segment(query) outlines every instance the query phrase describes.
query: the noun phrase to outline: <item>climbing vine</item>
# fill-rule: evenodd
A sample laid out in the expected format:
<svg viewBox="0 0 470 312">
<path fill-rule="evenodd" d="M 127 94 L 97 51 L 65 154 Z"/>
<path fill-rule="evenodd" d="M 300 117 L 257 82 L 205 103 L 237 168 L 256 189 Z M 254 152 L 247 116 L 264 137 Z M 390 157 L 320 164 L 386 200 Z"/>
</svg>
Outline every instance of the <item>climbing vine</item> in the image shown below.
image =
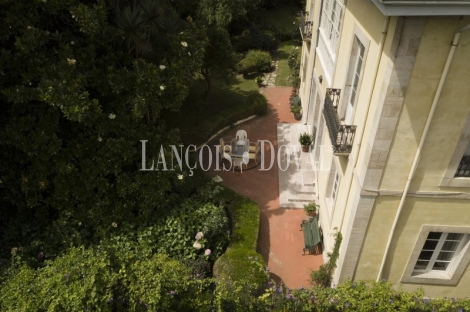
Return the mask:
<svg viewBox="0 0 470 312">
<path fill-rule="evenodd" d="M 312 281 L 318 285 L 325 287 L 330 287 L 333 273 L 336 267 L 337 260 L 339 256 L 339 250 L 342 240 L 342 235 L 339 231 L 334 234 L 335 243 L 332 252 L 327 254 L 330 260 L 320 266 L 317 271 L 312 271 L 311 276 Z"/>
</svg>

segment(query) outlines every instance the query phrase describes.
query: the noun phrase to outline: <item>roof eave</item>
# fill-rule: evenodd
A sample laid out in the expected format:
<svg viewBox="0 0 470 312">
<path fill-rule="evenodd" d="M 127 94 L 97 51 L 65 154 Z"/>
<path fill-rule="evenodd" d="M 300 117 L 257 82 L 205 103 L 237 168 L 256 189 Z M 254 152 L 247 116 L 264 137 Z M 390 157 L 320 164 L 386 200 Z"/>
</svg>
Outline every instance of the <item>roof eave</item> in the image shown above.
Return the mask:
<svg viewBox="0 0 470 312">
<path fill-rule="evenodd" d="M 403 2 L 395 1 L 389 1 L 385 4 L 378 0 L 369 0 L 386 16 L 455 16 L 470 15 L 470 3 L 463 3 L 459 5 L 446 6 L 441 3 L 439 4 L 432 4 L 428 3 L 418 4 L 407 4 Z"/>
</svg>

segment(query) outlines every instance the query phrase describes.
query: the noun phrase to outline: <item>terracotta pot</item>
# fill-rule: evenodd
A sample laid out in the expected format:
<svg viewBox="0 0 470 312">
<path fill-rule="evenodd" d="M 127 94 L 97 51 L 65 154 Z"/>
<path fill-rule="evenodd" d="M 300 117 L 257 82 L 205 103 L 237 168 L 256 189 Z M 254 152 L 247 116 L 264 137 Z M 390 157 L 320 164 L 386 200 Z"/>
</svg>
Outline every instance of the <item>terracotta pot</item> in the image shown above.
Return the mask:
<svg viewBox="0 0 470 312">
<path fill-rule="evenodd" d="M 302 152 L 309 152 L 309 149 L 311 145 L 302 145 Z"/>
</svg>

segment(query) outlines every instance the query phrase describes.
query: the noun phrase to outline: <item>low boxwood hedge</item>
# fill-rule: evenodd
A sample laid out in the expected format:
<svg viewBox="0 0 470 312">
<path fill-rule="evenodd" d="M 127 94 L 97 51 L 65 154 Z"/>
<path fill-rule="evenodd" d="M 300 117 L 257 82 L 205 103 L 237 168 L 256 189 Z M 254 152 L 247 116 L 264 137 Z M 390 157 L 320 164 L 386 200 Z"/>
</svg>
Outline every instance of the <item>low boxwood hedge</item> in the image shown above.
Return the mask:
<svg viewBox="0 0 470 312">
<path fill-rule="evenodd" d="M 266 263 L 260 254 L 256 252 L 259 228 L 260 217 L 258 205 L 253 201 L 241 196 L 229 189 L 225 189 L 223 197 L 230 201 L 229 210 L 232 222 L 232 239 L 226 252 L 215 262 L 213 273 L 215 278 L 220 281 L 231 281 L 244 280 L 250 283 L 262 284 L 267 282 L 269 274 L 267 270 Z"/>
</svg>

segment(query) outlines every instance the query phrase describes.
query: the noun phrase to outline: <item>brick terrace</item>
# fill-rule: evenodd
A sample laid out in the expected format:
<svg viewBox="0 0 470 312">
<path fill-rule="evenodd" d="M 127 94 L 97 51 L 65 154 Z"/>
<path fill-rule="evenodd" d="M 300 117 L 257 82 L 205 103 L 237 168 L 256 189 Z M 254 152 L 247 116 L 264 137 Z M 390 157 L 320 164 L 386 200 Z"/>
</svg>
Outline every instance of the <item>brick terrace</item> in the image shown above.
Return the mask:
<svg viewBox="0 0 470 312">
<path fill-rule="evenodd" d="M 323 262 L 323 255 L 303 255 L 303 234 L 300 230 L 300 222 L 306 218 L 304 209 L 296 209 L 280 208 L 279 199 L 279 178 L 277 161 L 274 162 L 273 169 L 266 171 L 260 171 L 260 166 L 256 166 L 254 161 L 250 161 L 247 167 L 243 167 L 243 172 L 237 171 L 213 171 L 212 167 L 207 173 L 212 177 L 219 175 L 223 180 L 222 184 L 253 200 L 259 205 L 261 217 L 258 244 L 258 252 L 265 258 L 271 273 L 271 277 L 278 282 L 283 282 L 287 287 L 296 288 L 310 285 L 310 272 L 317 269 Z M 291 91 L 291 87 L 265 87 L 262 92 L 268 100 L 268 107 L 267 114 L 239 125 L 221 135 L 227 143 L 235 137 L 236 130 L 245 129 L 251 142 L 259 139 L 268 140 L 273 143 L 276 156 L 277 152 L 277 123 L 297 123 L 290 111 L 289 98 Z M 266 167 L 270 162 L 270 146 L 266 146 L 265 155 Z M 218 144 L 218 139 L 209 145 Z"/>
</svg>

